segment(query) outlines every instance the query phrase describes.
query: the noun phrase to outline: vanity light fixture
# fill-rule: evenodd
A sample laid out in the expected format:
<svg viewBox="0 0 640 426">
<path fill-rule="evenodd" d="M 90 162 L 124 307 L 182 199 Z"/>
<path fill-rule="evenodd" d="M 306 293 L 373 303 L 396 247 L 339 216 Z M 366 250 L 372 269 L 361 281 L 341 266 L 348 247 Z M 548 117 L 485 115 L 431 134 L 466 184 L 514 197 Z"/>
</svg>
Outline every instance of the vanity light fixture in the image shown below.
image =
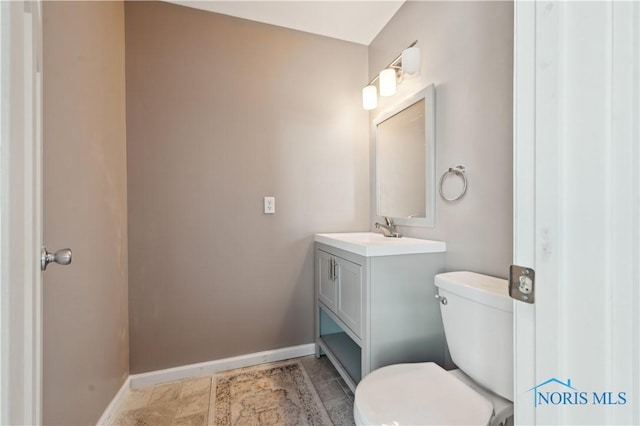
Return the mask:
<svg viewBox="0 0 640 426">
<path fill-rule="evenodd" d="M 402 52 L 402 56 L 401 61 L 402 71 L 405 77 L 414 77 L 419 75 L 420 69 L 420 47 L 413 46 L 409 47 Z"/>
<path fill-rule="evenodd" d="M 393 68 L 386 68 L 380 72 L 379 76 L 380 96 L 393 96 L 396 92 L 396 70 Z"/>
<path fill-rule="evenodd" d="M 372 85 L 365 86 L 362 91 L 363 107 L 366 110 L 374 110 L 377 106 L 377 90 L 376 86 Z"/>
<path fill-rule="evenodd" d="M 398 83 L 402 82 L 403 78 L 409 78 L 418 75 L 420 71 L 420 50 L 416 45 L 418 40 L 415 40 L 397 57 L 383 70 L 373 79 L 369 83 L 362 91 L 363 103 L 364 110 L 372 110 L 377 108 L 377 89 L 374 83 L 378 80 L 379 92 L 380 96 L 393 96 L 396 92 L 396 87 Z"/>
</svg>

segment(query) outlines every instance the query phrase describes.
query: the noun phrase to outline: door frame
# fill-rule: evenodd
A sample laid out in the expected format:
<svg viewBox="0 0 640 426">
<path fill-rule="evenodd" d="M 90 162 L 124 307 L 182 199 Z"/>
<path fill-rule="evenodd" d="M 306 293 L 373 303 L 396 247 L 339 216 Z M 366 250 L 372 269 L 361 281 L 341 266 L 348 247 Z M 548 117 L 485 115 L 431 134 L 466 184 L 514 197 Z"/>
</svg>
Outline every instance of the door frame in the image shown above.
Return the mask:
<svg viewBox="0 0 640 426">
<path fill-rule="evenodd" d="M 514 56 L 513 157 L 513 261 L 515 265 L 531 266 L 535 265 L 535 106 L 535 37 L 536 25 L 535 14 L 536 2 L 516 1 L 514 5 Z M 514 414 L 520 424 L 535 424 L 535 412 L 533 406 L 523 393 L 518 392 L 519 387 L 532 388 L 535 383 L 535 305 L 513 301 L 514 325 Z"/>
<path fill-rule="evenodd" d="M 0 48 L 2 52 L 0 67 L 1 118 L 0 124 L 0 330 L 2 334 L 0 357 L 0 424 L 42 424 L 42 281 L 39 262 L 42 239 L 42 24 L 41 16 L 42 6 L 40 1 L 20 2 L 0 2 Z"/>
</svg>

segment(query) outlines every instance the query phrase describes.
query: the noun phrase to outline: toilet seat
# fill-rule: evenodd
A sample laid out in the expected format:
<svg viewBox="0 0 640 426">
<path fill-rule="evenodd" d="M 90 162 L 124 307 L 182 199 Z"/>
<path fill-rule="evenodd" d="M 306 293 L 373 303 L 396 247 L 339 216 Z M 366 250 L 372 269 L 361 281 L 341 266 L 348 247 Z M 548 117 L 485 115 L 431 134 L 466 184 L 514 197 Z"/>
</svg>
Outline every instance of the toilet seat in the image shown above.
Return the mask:
<svg viewBox="0 0 640 426">
<path fill-rule="evenodd" d="M 418 363 L 416 364 L 397 364 L 378 369 L 366 376 L 357 386 L 354 404 L 354 416 L 357 424 L 372 425 L 488 425 L 494 411 L 492 403 L 469 386 L 434 363 Z"/>
</svg>

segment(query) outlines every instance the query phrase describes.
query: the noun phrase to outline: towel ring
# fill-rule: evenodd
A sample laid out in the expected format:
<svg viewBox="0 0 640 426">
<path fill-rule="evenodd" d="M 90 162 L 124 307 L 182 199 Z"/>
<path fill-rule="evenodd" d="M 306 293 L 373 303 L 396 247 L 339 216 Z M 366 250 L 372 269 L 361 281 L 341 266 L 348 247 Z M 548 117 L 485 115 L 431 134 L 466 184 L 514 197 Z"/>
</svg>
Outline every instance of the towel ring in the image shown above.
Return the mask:
<svg viewBox="0 0 640 426">
<path fill-rule="evenodd" d="M 441 176 L 439 182 L 439 191 L 440 195 L 444 200 L 449 201 L 455 201 L 459 199 L 466 193 L 467 185 L 466 169 L 465 166 L 459 165 L 453 168 L 448 168 Z M 443 185 L 444 179 L 449 173 L 453 173 L 462 177 L 463 181 L 463 187 L 461 191 L 457 196 L 450 198 L 446 197 L 443 192 Z"/>
</svg>

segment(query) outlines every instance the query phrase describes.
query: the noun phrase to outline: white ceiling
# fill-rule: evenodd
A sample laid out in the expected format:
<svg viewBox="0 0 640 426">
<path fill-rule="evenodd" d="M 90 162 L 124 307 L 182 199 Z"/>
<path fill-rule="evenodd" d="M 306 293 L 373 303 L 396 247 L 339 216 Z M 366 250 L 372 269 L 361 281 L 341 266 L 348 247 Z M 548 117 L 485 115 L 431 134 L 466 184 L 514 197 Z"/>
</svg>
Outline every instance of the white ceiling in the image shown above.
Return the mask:
<svg viewBox="0 0 640 426">
<path fill-rule="evenodd" d="M 307 0 L 287 1 L 236 1 L 166 0 L 172 3 L 204 10 L 307 32 L 353 42 L 365 45 L 369 44 L 403 4 L 405 0 L 377 1 L 342 1 L 338 0 L 322 1 Z"/>
</svg>

